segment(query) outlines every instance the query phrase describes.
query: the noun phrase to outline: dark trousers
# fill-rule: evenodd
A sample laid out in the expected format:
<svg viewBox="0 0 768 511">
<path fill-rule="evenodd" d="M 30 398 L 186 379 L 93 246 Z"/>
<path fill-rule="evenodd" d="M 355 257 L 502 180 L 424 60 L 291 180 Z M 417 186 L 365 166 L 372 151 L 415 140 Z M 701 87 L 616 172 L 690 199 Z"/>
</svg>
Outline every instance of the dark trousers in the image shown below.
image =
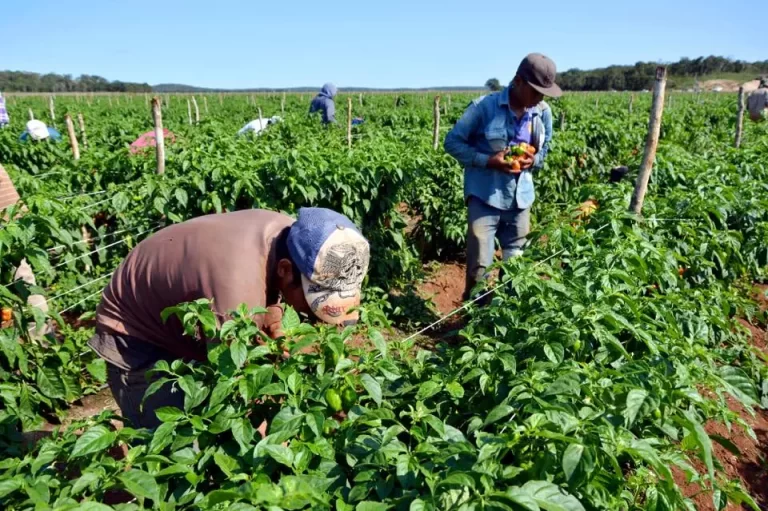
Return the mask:
<svg viewBox="0 0 768 511">
<path fill-rule="evenodd" d="M 142 407 L 142 401 L 148 387 L 156 378 L 148 380 L 146 373 L 152 366 L 139 370 L 125 370 L 107 362 L 108 372 L 108 383 L 115 400 L 120 408 L 123 416 L 130 421 L 133 427 L 155 429 L 161 424 L 155 413 L 158 408 L 172 406 L 183 410 L 184 394 L 182 390 L 170 383 L 164 385 L 144 401 Z"/>
</svg>

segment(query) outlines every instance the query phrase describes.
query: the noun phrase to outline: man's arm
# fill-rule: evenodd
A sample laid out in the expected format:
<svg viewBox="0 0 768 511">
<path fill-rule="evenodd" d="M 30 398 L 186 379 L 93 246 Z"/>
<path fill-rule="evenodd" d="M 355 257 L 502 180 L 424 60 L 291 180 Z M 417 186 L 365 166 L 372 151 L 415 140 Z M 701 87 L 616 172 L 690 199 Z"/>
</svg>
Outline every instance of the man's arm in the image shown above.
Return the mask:
<svg viewBox="0 0 768 511">
<path fill-rule="evenodd" d="M 551 108 L 546 108 L 542 113 L 541 119 L 544 126 L 544 133 L 545 135 L 544 142 L 540 151 L 535 157 L 533 168 L 540 168 L 543 164 L 547 154 L 548 154 L 550 143 L 553 134 L 552 117 L 552 113 Z"/>
<path fill-rule="evenodd" d="M 447 153 L 454 157 L 457 161 L 465 167 L 475 167 L 486 168 L 490 155 L 479 152 L 470 144 L 470 136 L 480 128 L 482 117 L 480 109 L 475 102 L 471 103 L 462 116 L 447 135 L 444 142 L 444 147 Z"/>
<path fill-rule="evenodd" d="M 326 123 L 336 123 L 335 114 L 335 104 L 333 100 L 326 100 L 326 113 L 325 111 L 326 118 Z"/>
</svg>

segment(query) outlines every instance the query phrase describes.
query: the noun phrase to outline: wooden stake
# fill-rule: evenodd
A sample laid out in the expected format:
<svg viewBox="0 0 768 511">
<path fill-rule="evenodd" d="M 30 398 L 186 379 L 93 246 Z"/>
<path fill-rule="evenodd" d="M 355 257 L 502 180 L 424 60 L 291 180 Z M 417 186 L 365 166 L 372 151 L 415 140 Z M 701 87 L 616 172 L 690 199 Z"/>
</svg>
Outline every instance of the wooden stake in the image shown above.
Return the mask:
<svg viewBox="0 0 768 511">
<path fill-rule="evenodd" d="M 559 130 L 564 131 L 566 127 L 566 116 L 565 111 L 561 111 L 559 119 Z"/>
<path fill-rule="evenodd" d="M 118 94 L 116 97 L 116 101 L 118 106 L 120 105 L 120 97 Z"/>
<path fill-rule="evenodd" d="M 739 87 L 738 96 L 738 106 L 736 127 L 735 144 L 735 148 L 740 148 L 741 143 L 742 139 L 743 125 L 743 121 L 745 106 L 745 95 L 743 87 Z"/>
<path fill-rule="evenodd" d="M 53 122 L 55 121 L 55 117 L 54 100 L 53 96 L 49 96 L 49 110 L 51 121 Z"/>
<path fill-rule="evenodd" d="M 86 132 L 83 114 L 79 112 L 78 117 L 80 132 L 83 143 L 84 148 L 87 149 L 88 147 L 87 137 Z"/>
<path fill-rule="evenodd" d="M 81 235 L 82 239 L 85 243 L 86 247 L 90 247 L 92 238 L 90 233 L 85 225 L 81 225 Z M 85 268 L 86 273 L 90 273 L 91 269 L 90 264 L 87 264 Z M 90 261 L 90 257 L 86 260 Z"/>
<path fill-rule="evenodd" d="M 219 102 L 222 107 L 223 105 L 223 97 L 222 93 L 219 93 Z"/>
<path fill-rule="evenodd" d="M 66 114 L 65 119 L 66 126 L 73 155 L 74 160 L 80 160 L 80 155 L 78 141 L 76 136 L 73 122 L 70 114 Z"/>
<path fill-rule="evenodd" d="M 187 99 L 188 113 L 188 122 L 191 126 L 192 125 L 192 121 L 191 104 L 189 99 Z"/>
<path fill-rule="evenodd" d="M 348 148 L 351 149 L 352 145 L 352 98 L 348 96 L 348 111 L 347 122 L 347 136 Z"/>
<path fill-rule="evenodd" d="M 281 115 L 284 116 L 285 114 L 285 106 L 286 96 L 285 92 L 282 93 L 281 104 Z"/>
<path fill-rule="evenodd" d="M 362 108 L 363 106 L 363 95 L 361 92 L 359 95 L 359 103 Z"/>
<path fill-rule="evenodd" d="M 633 110 L 634 95 L 630 95 L 628 110 L 629 114 L 632 114 Z"/>
<path fill-rule="evenodd" d="M 155 97 L 152 101 L 152 111 L 153 115 L 156 145 L 157 174 L 164 174 L 165 166 L 164 132 L 163 130 L 161 106 L 159 98 Z"/>
<path fill-rule="evenodd" d="M 443 106 L 443 115 L 447 116 L 448 109 L 447 108 L 447 103 L 444 103 Z"/>
<path fill-rule="evenodd" d="M 166 95 L 165 98 L 165 107 L 168 108 L 170 107 L 170 99 L 169 95 Z"/>
<path fill-rule="evenodd" d="M 262 131 L 264 128 L 264 122 L 263 120 L 262 111 L 260 107 L 258 108 L 259 122 L 259 126 L 260 124 Z"/>
<path fill-rule="evenodd" d="M 193 96 L 191 100 L 194 108 L 195 114 L 195 124 L 198 124 L 200 120 L 200 115 L 198 105 L 196 101 L 196 98 Z"/>
<path fill-rule="evenodd" d="M 652 105 L 644 154 L 642 162 L 629 207 L 630 211 L 637 215 L 641 213 L 643 204 L 655 159 L 659 138 L 664 105 L 666 82 L 666 66 L 658 66 L 656 72 L 656 80 L 654 85 Z"/>
<path fill-rule="evenodd" d="M 208 103 L 207 100 L 207 96 L 203 96 L 204 108 L 206 115 L 210 114 L 209 113 Z"/>
<path fill-rule="evenodd" d="M 29 120 L 34 120 L 34 116 L 33 112 L 31 108 L 28 109 L 29 116 Z"/>
<path fill-rule="evenodd" d="M 433 141 L 433 149 L 436 150 L 439 148 L 440 112 L 440 96 L 436 96 L 434 99 L 434 118 Z"/>
</svg>

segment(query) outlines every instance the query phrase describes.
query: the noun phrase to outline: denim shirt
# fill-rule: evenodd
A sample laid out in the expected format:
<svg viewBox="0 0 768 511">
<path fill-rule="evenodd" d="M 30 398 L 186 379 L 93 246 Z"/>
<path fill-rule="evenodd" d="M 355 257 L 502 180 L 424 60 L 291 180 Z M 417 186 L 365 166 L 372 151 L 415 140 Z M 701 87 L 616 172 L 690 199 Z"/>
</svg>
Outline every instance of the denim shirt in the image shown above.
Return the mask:
<svg viewBox="0 0 768 511">
<path fill-rule="evenodd" d="M 547 106 L 543 109 L 539 106 L 529 109 L 519 121 L 509 105 L 509 87 L 503 90 L 474 100 L 447 136 L 444 144 L 445 150 L 455 158 L 465 167 L 464 180 L 464 199 L 474 196 L 491 206 L 503 210 L 510 210 L 515 208 L 526 209 L 531 207 L 535 199 L 532 170 L 538 170 L 542 166 L 548 150 L 548 143 L 551 136 L 551 128 L 547 130 L 544 124 L 544 111 L 548 112 L 551 127 L 551 112 Z M 491 155 L 504 150 L 517 135 L 519 125 L 528 119 L 529 115 L 532 120 L 531 144 L 538 148 L 533 168 L 514 175 L 486 168 L 487 162 Z"/>
</svg>

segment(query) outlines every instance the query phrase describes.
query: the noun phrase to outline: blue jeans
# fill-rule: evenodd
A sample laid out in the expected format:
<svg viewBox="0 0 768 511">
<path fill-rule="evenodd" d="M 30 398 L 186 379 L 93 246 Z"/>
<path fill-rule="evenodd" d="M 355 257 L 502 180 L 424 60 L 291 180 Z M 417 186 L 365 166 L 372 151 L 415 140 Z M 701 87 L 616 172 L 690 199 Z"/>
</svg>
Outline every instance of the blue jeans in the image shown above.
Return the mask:
<svg viewBox="0 0 768 511">
<path fill-rule="evenodd" d="M 487 269 L 493 262 L 495 250 L 495 238 L 499 239 L 504 260 L 521 255 L 526 241 L 526 237 L 530 230 L 530 208 L 524 209 L 500 210 L 486 204 L 475 196 L 470 196 L 468 200 L 467 266 L 466 283 L 464 299 L 468 299 L 472 290 L 476 284 L 487 277 Z"/>
</svg>

